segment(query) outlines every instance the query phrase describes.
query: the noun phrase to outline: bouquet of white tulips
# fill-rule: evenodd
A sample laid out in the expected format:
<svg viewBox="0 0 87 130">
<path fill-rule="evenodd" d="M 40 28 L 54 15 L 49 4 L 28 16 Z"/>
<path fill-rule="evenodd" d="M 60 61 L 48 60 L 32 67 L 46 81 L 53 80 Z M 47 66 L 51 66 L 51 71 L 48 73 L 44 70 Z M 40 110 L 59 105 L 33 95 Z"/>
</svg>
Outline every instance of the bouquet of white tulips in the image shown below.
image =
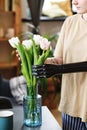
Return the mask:
<svg viewBox="0 0 87 130">
<path fill-rule="evenodd" d="M 37 80 L 35 76 L 32 75 L 32 65 L 38 65 L 43 64 L 47 57 L 51 56 L 50 55 L 51 50 L 50 47 L 51 45 L 49 40 L 48 42 L 48 39 L 39 35 L 32 35 L 34 36 L 29 39 L 30 40 L 25 40 L 21 42 L 20 41 L 18 37 L 14 37 L 10 39 L 9 40 L 10 45 L 14 48 L 16 48 L 20 56 L 21 60 L 21 69 L 22 73 L 24 76 L 26 80 L 27 86 L 27 95 L 32 96 L 36 96 L 36 88 L 35 88 L 37 84 Z"/>
</svg>

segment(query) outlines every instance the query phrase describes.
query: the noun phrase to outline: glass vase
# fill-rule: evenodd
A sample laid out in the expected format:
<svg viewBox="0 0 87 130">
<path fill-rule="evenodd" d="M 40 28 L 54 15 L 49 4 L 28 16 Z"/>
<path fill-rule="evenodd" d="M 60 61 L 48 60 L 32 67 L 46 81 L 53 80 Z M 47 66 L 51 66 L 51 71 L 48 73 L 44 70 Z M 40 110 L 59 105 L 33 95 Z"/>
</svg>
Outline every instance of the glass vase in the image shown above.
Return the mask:
<svg viewBox="0 0 87 130">
<path fill-rule="evenodd" d="M 27 127 L 32 127 L 41 126 L 42 124 L 42 102 L 41 104 L 42 100 L 42 96 L 38 94 L 36 97 L 35 99 L 35 97 L 33 98 L 29 96 L 25 96 L 23 99 L 23 103 L 24 117 L 24 125 L 29 126 Z"/>
</svg>

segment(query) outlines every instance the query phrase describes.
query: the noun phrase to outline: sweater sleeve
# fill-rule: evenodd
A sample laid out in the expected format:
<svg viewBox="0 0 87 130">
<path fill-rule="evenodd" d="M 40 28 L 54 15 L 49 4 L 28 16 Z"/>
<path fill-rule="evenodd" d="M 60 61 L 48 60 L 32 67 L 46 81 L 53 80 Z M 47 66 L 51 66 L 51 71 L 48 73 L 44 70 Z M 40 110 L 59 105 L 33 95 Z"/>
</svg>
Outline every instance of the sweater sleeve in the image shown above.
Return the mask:
<svg viewBox="0 0 87 130">
<path fill-rule="evenodd" d="M 59 37 L 57 41 L 57 42 L 54 52 L 54 57 L 59 58 L 63 57 L 63 51 L 64 41 L 66 30 L 68 23 L 67 24 L 68 20 L 66 19 L 68 19 L 67 17 L 63 24 L 60 32 Z"/>
</svg>

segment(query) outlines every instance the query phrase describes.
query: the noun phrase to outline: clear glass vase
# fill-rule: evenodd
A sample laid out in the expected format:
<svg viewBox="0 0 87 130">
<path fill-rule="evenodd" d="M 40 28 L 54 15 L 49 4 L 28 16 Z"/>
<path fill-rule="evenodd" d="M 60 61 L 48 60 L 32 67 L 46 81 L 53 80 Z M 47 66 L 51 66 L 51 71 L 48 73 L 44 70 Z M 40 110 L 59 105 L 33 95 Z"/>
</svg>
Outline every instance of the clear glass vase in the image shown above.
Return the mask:
<svg viewBox="0 0 87 130">
<path fill-rule="evenodd" d="M 42 124 L 42 96 L 38 94 L 36 97 L 37 98 L 33 98 L 29 96 L 24 97 L 23 99 L 23 103 L 24 117 L 24 125 L 31 127 L 41 126 Z"/>
</svg>

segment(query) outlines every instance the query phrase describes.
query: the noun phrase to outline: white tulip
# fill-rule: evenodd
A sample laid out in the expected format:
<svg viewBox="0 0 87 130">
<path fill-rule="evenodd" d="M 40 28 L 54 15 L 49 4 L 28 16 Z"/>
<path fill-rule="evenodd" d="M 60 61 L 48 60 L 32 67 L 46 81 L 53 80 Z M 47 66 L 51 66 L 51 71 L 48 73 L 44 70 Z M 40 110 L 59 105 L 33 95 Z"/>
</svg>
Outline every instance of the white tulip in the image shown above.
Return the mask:
<svg viewBox="0 0 87 130">
<path fill-rule="evenodd" d="M 47 40 L 49 39 L 43 38 L 40 42 L 40 48 L 45 51 L 46 49 L 47 51 L 50 47 L 50 41 Z"/>
<path fill-rule="evenodd" d="M 21 42 L 23 43 L 22 44 L 28 49 L 30 49 L 33 43 L 32 40 L 25 40 Z"/>
<path fill-rule="evenodd" d="M 39 45 L 42 38 L 40 35 L 34 35 L 33 39 L 34 39 L 36 45 Z"/>
<path fill-rule="evenodd" d="M 10 45 L 14 48 L 16 48 L 16 44 L 17 46 L 19 42 L 20 44 L 20 41 L 18 37 L 13 37 L 10 39 L 9 40 Z"/>
</svg>

